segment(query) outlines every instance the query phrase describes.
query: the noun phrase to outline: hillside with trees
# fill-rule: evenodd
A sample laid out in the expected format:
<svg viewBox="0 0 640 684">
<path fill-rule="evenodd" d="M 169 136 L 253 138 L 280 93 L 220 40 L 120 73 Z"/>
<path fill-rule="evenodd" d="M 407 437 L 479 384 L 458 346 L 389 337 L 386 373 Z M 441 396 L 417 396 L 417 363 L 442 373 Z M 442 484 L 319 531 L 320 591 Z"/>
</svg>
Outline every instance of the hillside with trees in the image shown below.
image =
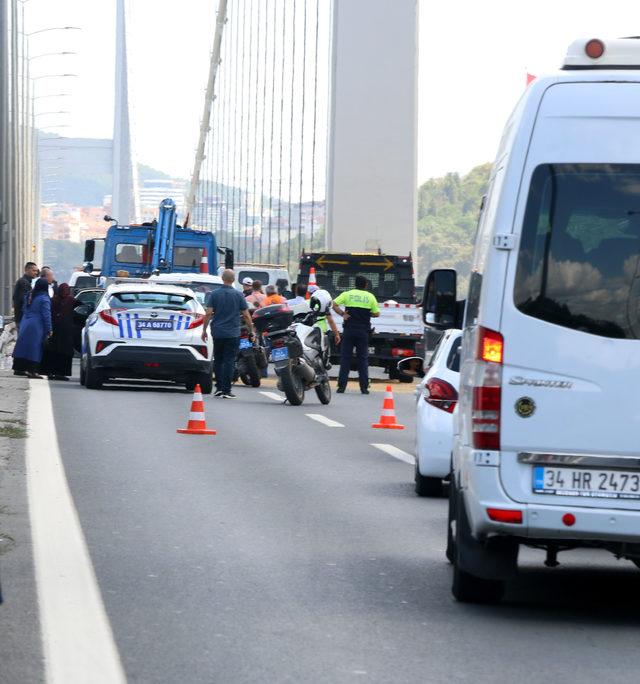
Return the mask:
<svg viewBox="0 0 640 684">
<path fill-rule="evenodd" d="M 462 176 L 457 173 L 450 173 L 442 177 L 428 180 L 418 190 L 418 272 L 422 279 L 431 269 L 440 267 L 457 269 L 461 282 L 466 283 L 469 274 L 475 233 L 481 199 L 487 190 L 489 179 L 491 164 L 487 163 L 476 167 L 467 174 Z"/>
</svg>

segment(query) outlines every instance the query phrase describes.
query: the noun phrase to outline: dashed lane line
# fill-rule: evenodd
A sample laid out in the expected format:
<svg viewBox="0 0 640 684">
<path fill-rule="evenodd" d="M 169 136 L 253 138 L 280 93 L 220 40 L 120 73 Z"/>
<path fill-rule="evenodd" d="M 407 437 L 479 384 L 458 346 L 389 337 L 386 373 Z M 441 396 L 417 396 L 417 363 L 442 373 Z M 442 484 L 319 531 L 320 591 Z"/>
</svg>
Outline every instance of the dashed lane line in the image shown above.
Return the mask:
<svg viewBox="0 0 640 684">
<path fill-rule="evenodd" d="M 308 414 L 304 414 L 311 419 L 323 424 L 329 427 L 334 427 L 345 428 L 344 424 L 333 420 L 321 414 L 306 413 Z"/>
<path fill-rule="evenodd" d="M 46 680 L 48 684 L 68 684 L 72 682 L 84 682 L 116 684 L 125 683 L 126 679 L 103 602 L 77 512 L 72 499 L 60 454 L 49 386 L 47 382 L 32 382 L 30 386 L 29 410 L 29 435 L 26 452 L 29 511 L 33 541 L 35 569 Z"/>
<path fill-rule="evenodd" d="M 261 394 L 274 401 L 278 402 L 283 403 L 284 399 L 284 397 L 274 392 L 264 391 L 260 391 L 260 395 Z"/>
<path fill-rule="evenodd" d="M 370 445 L 378 449 L 399 460 L 411 465 L 415 465 L 415 460 L 414 456 L 410 454 L 399 448 L 389 444 L 379 443 L 373 443 Z"/>
</svg>

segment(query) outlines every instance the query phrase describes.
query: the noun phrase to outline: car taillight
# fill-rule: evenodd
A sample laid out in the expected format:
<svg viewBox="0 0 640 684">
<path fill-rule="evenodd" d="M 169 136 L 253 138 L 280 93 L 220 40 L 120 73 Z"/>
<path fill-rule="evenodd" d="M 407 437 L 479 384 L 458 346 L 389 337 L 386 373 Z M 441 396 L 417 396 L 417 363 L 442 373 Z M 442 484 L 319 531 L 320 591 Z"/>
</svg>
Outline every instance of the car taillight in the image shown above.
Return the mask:
<svg viewBox="0 0 640 684">
<path fill-rule="evenodd" d="M 472 438 L 473 446 L 479 449 L 500 450 L 500 423 L 502 367 L 504 347 L 504 340 L 500 333 L 480 327 L 478 331 L 477 360 L 474 369 L 472 403 Z"/>
<path fill-rule="evenodd" d="M 414 353 L 411 349 L 397 348 L 391 348 L 391 355 L 394 357 L 409 357 L 414 355 Z"/>
<path fill-rule="evenodd" d="M 441 379 L 434 377 L 427 381 L 425 388 L 424 399 L 428 404 L 445 411 L 449 413 L 453 413 L 458 399 L 458 393 L 452 385 Z"/>
<path fill-rule="evenodd" d="M 206 345 L 192 345 L 193 348 L 200 354 L 207 359 L 208 355 L 208 349 Z"/>
<path fill-rule="evenodd" d="M 118 326 L 119 324 L 117 319 L 112 315 L 113 313 L 111 309 L 107 309 L 99 312 L 99 316 L 103 321 L 112 325 Z"/>
<path fill-rule="evenodd" d="M 198 327 L 202 325 L 204 321 L 204 316 L 200 315 L 199 315 L 195 317 L 193 321 L 189 324 L 188 329 L 193 329 Z"/>
</svg>

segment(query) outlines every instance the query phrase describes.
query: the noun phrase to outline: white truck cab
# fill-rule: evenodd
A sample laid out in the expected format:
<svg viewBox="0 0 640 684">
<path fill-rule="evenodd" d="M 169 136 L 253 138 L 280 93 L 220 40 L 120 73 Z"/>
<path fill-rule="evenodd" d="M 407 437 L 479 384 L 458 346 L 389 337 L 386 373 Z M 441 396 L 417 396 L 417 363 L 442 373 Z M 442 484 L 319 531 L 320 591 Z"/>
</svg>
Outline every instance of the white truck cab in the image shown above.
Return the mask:
<svg viewBox="0 0 640 684">
<path fill-rule="evenodd" d="M 501 598 L 505 581 L 516 572 L 520 544 L 547 549 L 547 566 L 557 565 L 557 552 L 585 546 L 605 549 L 640 565 L 640 197 L 640 39 L 584 39 L 571 44 L 561 73 L 537 79 L 528 87 L 505 128 L 481 213 L 464 316 L 460 394 L 452 457 L 452 478 L 447 555 L 454 564 L 453 594 L 461 601 L 493 601 Z M 427 281 L 426 312 L 444 327 L 457 319 L 454 271 L 432 271 Z"/>
</svg>

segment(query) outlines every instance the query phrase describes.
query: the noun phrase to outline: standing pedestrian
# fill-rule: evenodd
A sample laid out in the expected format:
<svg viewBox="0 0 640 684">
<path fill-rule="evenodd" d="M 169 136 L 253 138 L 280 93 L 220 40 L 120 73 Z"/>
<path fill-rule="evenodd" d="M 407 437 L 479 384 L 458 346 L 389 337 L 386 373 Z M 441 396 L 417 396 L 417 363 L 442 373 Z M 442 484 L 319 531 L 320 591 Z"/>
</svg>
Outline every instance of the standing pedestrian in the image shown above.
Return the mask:
<svg viewBox="0 0 640 684">
<path fill-rule="evenodd" d="M 61 283 L 52 301 L 52 322 L 53 334 L 47 345 L 46 353 L 47 359 L 47 373 L 50 379 L 67 381 L 72 374 L 72 364 L 74 353 L 74 328 L 73 324 L 74 308 L 81 303 L 73 297 L 70 286 L 66 283 Z"/>
<path fill-rule="evenodd" d="M 45 278 L 38 278 L 32 290 L 25 295 L 25 303 L 17 341 L 13 353 L 13 371 L 24 371 L 29 378 L 39 379 L 43 377 L 38 373 L 46 340 L 52 335 L 51 302 L 48 292 L 49 284 Z"/>
<path fill-rule="evenodd" d="M 295 292 L 295 296 L 287 301 L 287 304 L 291 307 L 301 304 L 305 303 L 306 301 L 307 288 L 305 284 L 297 284 L 294 291 Z"/>
<path fill-rule="evenodd" d="M 214 347 L 214 364 L 216 383 L 216 391 L 215 396 L 231 399 L 236 397 L 231 391 L 231 387 L 235 362 L 239 347 L 240 331 L 240 315 L 244 320 L 252 338 L 254 334 L 253 322 L 248 312 L 248 305 L 244 296 L 232 286 L 236 276 L 232 269 L 225 269 L 222 275 L 223 287 L 213 291 L 207 296 L 206 304 L 206 312 L 203 324 L 202 338 L 206 343 L 210 321 Z"/>
<path fill-rule="evenodd" d="M 275 304 L 281 304 L 287 301 L 283 296 L 278 294 L 276 286 L 272 284 L 266 286 L 266 297 L 262 305 L 263 307 L 269 306 Z"/>
<path fill-rule="evenodd" d="M 250 297 L 253 293 L 253 287 L 252 289 L 253 281 L 251 277 L 245 277 L 242 281 L 242 286 L 243 290 L 242 293 L 245 297 Z"/>
<path fill-rule="evenodd" d="M 31 290 L 33 281 L 38 275 L 39 270 L 37 266 L 34 262 L 26 262 L 23 275 L 15 282 L 12 299 L 14 312 L 14 322 L 18 328 L 22 318 L 25 295 Z"/>
<path fill-rule="evenodd" d="M 54 273 L 52 268 L 48 266 L 42 266 L 40 273 L 40 277 L 46 278 L 48 285 L 48 291 L 50 298 L 53 298 L 56 293 L 57 293 L 58 285 L 57 281 L 55 279 Z"/>
<path fill-rule="evenodd" d="M 253 280 L 252 285 L 252 294 L 246 297 L 247 301 L 253 304 L 255 308 L 260 308 L 263 304 L 266 297 L 262 290 L 262 282 L 259 280 Z"/>
<path fill-rule="evenodd" d="M 367 291 L 368 281 L 364 276 L 358 275 L 355 279 L 355 289 L 344 292 L 335 299 L 333 305 L 334 311 L 343 318 L 343 325 L 340 367 L 337 392 L 344 393 L 347 385 L 353 351 L 355 347 L 361 393 L 369 394 L 368 361 L 368 355 L 369 337 L 371 325 L 370 321 L 371 317 L 378 317 L 380 313 L 378 303 L 374 295 Z"/>
</svg>

